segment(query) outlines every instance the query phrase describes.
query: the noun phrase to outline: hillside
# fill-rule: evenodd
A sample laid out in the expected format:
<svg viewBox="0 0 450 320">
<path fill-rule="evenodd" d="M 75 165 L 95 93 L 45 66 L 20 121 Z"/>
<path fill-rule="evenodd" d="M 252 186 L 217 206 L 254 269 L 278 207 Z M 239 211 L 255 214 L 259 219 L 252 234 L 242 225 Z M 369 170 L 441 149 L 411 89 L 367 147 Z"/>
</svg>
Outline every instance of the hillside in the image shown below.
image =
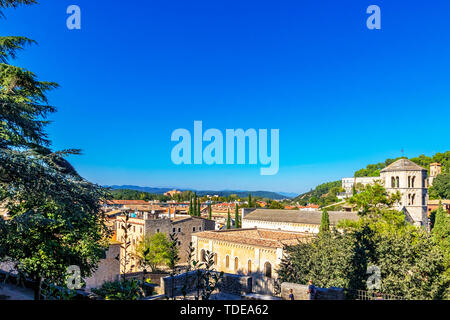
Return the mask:
<svg viewBox="0 0 450 320">
<path fill-rule="evenodd" d="M 111 186 L 105 186 L 115 190 L 126 190 L 128 191 L 119 193 L 113 192 L 114 196 L 117 196 L 121 198 L 128 196 L 133 197 L 129 199 L 140 199 L 140 197 L 144 197 L 152 199 L 161 198 L 156 195 L 162 195 L 166 192 L 175 188 L 161 188 L 145 187 L 129 185 L 115 185 Z M 221 197 L 227 197 L 231 195 L 237 195 L 237 197 L 244 199 L 250 194 L 255 198 L 265 198 L 275 200 L 279 200 L 289 198 L 291 198 L 287 195 L 269 191 L 247 191 L 225 190 L 221 191 L 207 190 L 192 190 L 200 196 L 209 195 L 217 195 Z M 179 189 L 177 190 L 184 191 L 188 190 Z"/>
<path fill-rule="evenodd" d="M 316 203 L 320 205 L 324 205 L 332 203 L 333 199 L 337 201 L 336 195 L 341 187 L 341 180 L 338 181 L 328 182 L 319 185 L 310 191 L 302 194 L 291 200 L 298 202 L 303 205 L 307 203 Z M 442 173 L 450 173 L 450 150 L 443 153 L 437 153 L 432 156 L 420 155 L 418 157 L 410 158 L 411 161 L 429 170 L 430 163 L 438 162 L 442 164 Z M 393 159 L 387 159 L 383 162 L 367 165 L 366 167 L 356 171 L 354 175 L 356 177 L 380 176 L 380 171 L 397 160 L 403 158 L 408 158 L 406 157 L 400 157 Z"/>
</svg>

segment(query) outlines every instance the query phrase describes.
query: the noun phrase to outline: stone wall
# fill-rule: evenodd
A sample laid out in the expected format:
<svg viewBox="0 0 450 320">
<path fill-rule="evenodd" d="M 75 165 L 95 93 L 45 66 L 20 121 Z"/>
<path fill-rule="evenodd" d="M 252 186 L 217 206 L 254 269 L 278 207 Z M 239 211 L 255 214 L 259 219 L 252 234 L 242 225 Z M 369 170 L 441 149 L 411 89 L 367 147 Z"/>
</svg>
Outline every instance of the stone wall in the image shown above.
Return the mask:
<svg viewBox="0 0 450 320">
<path fill-rule="evenodd" d="M 170 297 L 180 295 L 182 295 L 182 289 L 186 284 L 186 293 L 195 293 L 196 289 L 197 271 L 190 271 L 190 272 L 177 275 L 173 277 L 167 277 L 161 278 L 161 292 Z M 252 292 L 252 278 L 248 276 L 237 275 L 233 274 L 224 274 L 222 282 L 218 289 L 218 292 L 235 295 L 241 295 Z M 173 294 L 172 291 L 172 283 L 173 285 Z"/>
<path fill-rule="evenodd" d="M 283 282 L 281 285 L 281 296 L 283 300 L 289 300 L 289 292 L 292 288 L 295 301 L 296 300 L 309 300 L 309 294 L 307 293 L 308 289 L 308 285 L 304 285 L 293 283 Z M 329 287 L 331 288 L 322 288 L 316 287 L 316 291 L 317 289 L 315 300 L 345 300 L 345 294 L 342 288 Z"/>
<path fill-rule="evenodd" d="M 120 244 L 119 243 L 115 244 L 111 244 L 108 249 L 106 253 L 106 258 L 99 261 L 98 268 L 91 277 L 85 279 L 86 283 L 86 287 L 85 289 L 89 291 L 93 288 L 97 288 L 101 286 L 105 282 L 115 281 L 119 279 L 120 271 L 120 262 L 116 258 L 120 252 Z"/>
</svg>

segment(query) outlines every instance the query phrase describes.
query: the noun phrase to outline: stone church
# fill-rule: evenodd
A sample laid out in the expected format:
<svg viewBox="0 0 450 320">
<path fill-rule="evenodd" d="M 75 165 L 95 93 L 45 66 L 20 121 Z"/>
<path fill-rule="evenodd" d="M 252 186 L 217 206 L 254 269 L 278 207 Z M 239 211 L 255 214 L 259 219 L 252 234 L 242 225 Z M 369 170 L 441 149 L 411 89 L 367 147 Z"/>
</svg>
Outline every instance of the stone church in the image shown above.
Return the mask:
<svg viewBox="0 0 450 320">
<path fill-rule="evenodd" d="M 397 208 L 404 212 L 408 221 L 419 226 L 428 227 L 427 208 L 427 170 L 407 159 L 401 159 L 396 161 L 387 167 L 380 171 L 380 180 L 388 192 L 393 193 L 399 190 L 402 196 Z"/>
</svg>

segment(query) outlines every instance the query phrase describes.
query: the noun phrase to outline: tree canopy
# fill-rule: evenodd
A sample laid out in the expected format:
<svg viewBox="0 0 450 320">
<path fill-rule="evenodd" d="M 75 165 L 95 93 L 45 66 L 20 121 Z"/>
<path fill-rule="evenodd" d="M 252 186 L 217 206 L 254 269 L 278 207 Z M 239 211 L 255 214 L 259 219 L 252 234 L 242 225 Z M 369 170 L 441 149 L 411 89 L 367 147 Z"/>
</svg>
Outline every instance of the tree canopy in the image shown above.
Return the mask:
<svg viewBox="0 0 450 320">
<path fill-rule="evenodd" d="M 40 299 L 40 286 L 42 278 L 58 284 L 64 284 L 67 267 L 72 264 L 80 267 L 82 277 L 90 276 L 95 269 L 108 244 L 110 234 L 105 224 L 104 217 L 100 209 L 100 201 L 107 196 L 104 189 L 83 179 L 64 157 L 73 154 L 80 154 L 80 150 L 72 149 L 52 152 L 45 128 L 48 123 L 47 116 L 57 110 L 48 103 L 47 92 L 59 86 L 53 82 L 39 81 L 35 74 L 25 69 L 9 64 L 25 46 L 35 42 L 25 37 L 0 37 L 0 202 L 7 211 L 7 219 L 0 219 L 0 259 L 12 262 L 18 272 L 36 281 L 35 298 Z M 21 4 L 30 4 L 36 1 L 10 1 L 0 1 L 0 8 L 16 7 Z"/>
</svg>

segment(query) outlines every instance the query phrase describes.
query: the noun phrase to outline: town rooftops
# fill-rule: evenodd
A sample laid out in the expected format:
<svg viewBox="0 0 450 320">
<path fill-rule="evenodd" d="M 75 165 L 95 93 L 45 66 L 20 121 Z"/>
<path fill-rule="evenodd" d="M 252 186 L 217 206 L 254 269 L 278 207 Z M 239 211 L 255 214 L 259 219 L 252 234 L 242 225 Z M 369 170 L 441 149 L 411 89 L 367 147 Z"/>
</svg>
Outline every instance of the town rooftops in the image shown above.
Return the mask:
<svg viewBox="0 0 450 320">
<path fill-rule="evenodd" d="M 105 204 L 112 205 L 149 205 L 149 202 L 148 202 L 144 200 L 109 200 L 105 201 Z"/>
<path fill-rule="evenodd" d="M 295 232 L 263 229 L 252 228 L 250 229 L 236 229 L 212 231 L 205 231 L 192 234 L 200 238 L 204 238 L 208 239 L 226 241 L 243 244 L 275 248 L 281 248 L 285 245 L 293 245 L 299 243 L 299 241 L 307 241 L 313 237 L 311 234 Z"/>
<path fill-rule="evenodd" d="M 380 172 L 399 171 L 427 171 L 426 169 L 422 167 L 407 159 L 399 159 L 390 165 L 380 171 Z"/>
<path fill-rule="evenodd" d="M 322 212 L 317 210 L 312 211 L 290 210 L 262 209 L 256 209 L 244 217 L 243 220 L 263 221 L 285 223 L 294 223 L 303 224 L 320 225 L 321 221 Z M 335 225 L 341 220 L 347 219 L 355 221 L 359 218 L 356 212 L 334 211 L 328 211 L 330 223 L 331 225 Z"/>
</svg>

